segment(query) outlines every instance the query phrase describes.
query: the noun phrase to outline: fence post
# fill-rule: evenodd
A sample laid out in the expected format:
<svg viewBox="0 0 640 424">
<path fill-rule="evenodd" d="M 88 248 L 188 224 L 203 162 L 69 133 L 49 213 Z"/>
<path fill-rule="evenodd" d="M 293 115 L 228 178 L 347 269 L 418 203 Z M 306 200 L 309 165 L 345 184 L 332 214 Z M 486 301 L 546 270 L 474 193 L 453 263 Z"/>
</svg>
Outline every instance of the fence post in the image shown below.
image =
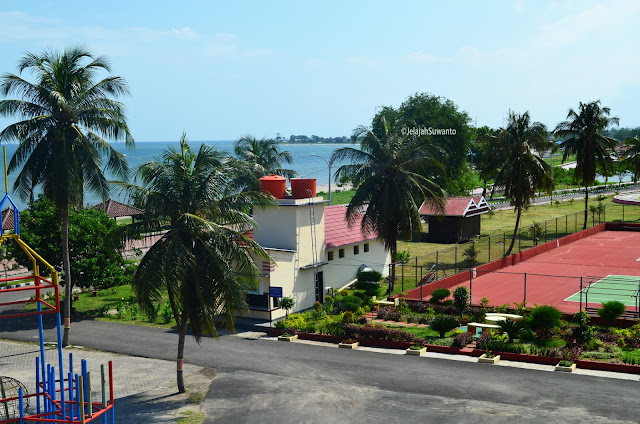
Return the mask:
<svg viewBox="0 0 640 424">
<path fill-rule="evenodd" d="M 457 272 L 457 252 L 458 244 L 455 245 L 454 260 L 454 274 L 458 273 Z"/>
<path fill-rule="evenodd" d="M 469 304 L 473 303 L 472 302 L 472 287 L 473 273 L 473 269 L 469 269 L 469 291 Z"/>
<path fill-rule="evenodd" d="M 503 257 L 505 256 L 506 250 L 506 233 L 503 233 Z"/>
<path fill-rule="evenodd" d="M 581 275 L 580 280 L 580 311 L 582 311 L 583 310 L 582 305 L 583 286 L 583 278 Z"/>
<path fill-rule="evenodd" d="M 558 239 L 558 219 L 556 216 L 555 221 L 555 239 Z"/>
</svg>

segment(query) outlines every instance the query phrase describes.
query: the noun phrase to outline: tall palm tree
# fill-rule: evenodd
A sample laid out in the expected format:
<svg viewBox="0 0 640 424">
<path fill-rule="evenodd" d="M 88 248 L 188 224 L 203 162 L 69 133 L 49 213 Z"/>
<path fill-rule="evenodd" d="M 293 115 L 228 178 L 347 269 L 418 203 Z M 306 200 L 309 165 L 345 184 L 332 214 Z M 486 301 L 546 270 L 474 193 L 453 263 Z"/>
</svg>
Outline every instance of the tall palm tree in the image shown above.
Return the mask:
<svg viewBox="0 0 640 424">
<path fill-rule="evenodd" d="M 352 223 L 363 213 L 361 228 L 364 233 L 375 233 L 384 240 L 385 246 L 390 252 L 393 262 L 397 257 L 397 239 L 404 237 L 409 237 L 414 230 L 421 231 L 419 208 L 425 199 L 431 199 L 442 209 L 446 194 L 438 185 L 423 175 L 435 168 L 442 168 L 436 154 L 418 138 L 402 134 L 400 124 L 394 120 L 387 122 L 384 116 L 380 116 L 380 130 L 375 132 L 368 127 L 360 126 L 354 130 L 353 140 L 361 139 L 361 149 L 346 147 L 335 150 L 331 157 L 331 161 L 343 161 L 349 163 L 339 167 L 335 174 L 336 179 L 344 178 L 353 182 L 357 189 L 347 208 L 347 219 Z M 389 291 L 392 291 L 395 278 L 395 267 L 391 266 Z"/>
<path fill-rule="evenodd" d="M 564 148 L 563 161 L 572 154 L 576 154 L 577 165 L 574 171 L 574 180 L 585 185 L 584 229 L 586 229 L 588 217 L 588 187 L 594 184 L 598 168 L 607 173 L 613 166 L 610 154 L 614 151 L 616 140 L 610 137 L 603 135 L 603 131 L 612 125 L 618 125 L 619 121 L 618 117 L 609 117 L 611 110 L 607 107 L 600 107 L 600 100 L 587 103 L 580 102 L 579 108 L 577 112 L 572 109 L 568 111 L 567 119 L 556 126 L 554 133 L 564 140 L 559 147 Z"/>
<path fill-rule="evenodd" d="M 640 137 L 631 137 L 625 140 L 625 144 L 628 148 L 625 153 L 623 157 L 626 169 L 633 174 L 633 181 L 636 182 L 640 177 Z"/>
<path fill-rule="evenodd" d="M 69 258 L 69 207 L 82 207 L 85 187 L 107 200 L 110 188 L 103 172 L 103 156 L 107 156 L 106 169 L 119 178 L 127 179 L 128 169 L 124 156 L 111 147 L 104 138 L 123 139 L 130 148 L 135 144 L 125 119 L 124 105 L 114 99 L 128 93 L 127 83 L 119 76 L 109 76 L 96 82 L 98 71 L 111 71 L 105 57 L 96 57 L 83 47 L 73 47 L 61 52 L 50 51 L 39 54 L 27 53 L 18 63 L 19 74 L 29 70 L 35 77 L 35 82 L 30 82 L 15 74 L 4 74 L 0 80 L 0 92 L 3 96 L 16 95 L 22 98 L 0 101 L 0 116 L 16 116 L 20 120 L 0 131 L 0 142 L 19 141 L 19 145 L 9 164 L 9 173 L 22 168 L 17 177 L 14 188 L 22 198 L 32 198 L 33 188 L 40 187 L 46 197 L 52 200 L 56 207 L 62 227 L 61 243 L 65 283 L 64 324 L 63 345 L 67 345 L 69 337 L 72 286 Z"/>
<path fill-rule="evenodd" d="M 142 258 L 132 282 L 132 288 L 143 311 L 153 311 L 155 301 L 161 300 L 161 290 L 167 289 L 170 305 L 178 327 L 177 383 L 180 393 L 185 391 L 182 368 L 187 324 L 198 342 L 204 334 L 217 336 L 216 320 L 233 329 L 233 314 L 246 308 L 241 276 L 256 278 L 260 273 L 251 256 L 268 258 L 267 253 L 256 243 L 238 230 L 255 224 L 248 212 L 252 207 L 260 207 L 273 203 L 270 196 L 256 191 L 246 192 L 238 182 L 247 170 L 238 162 L 203 144 L 197 153 L 191 150 L 185 135 L 182 136 L 179 150 L 171 147 L 157 160 L 141 165 L 138 173 L 143 186 L 126 185 L 130 191 L 145 199 L 153 218 L 130 224 L 126 230 L 129 235 L 160 229 L 168 219 L 170 227 Z"/>
<path fill-rule="evenodd" d="M 553 147 L 553 143 L 547 140 L 547 132 L 545 126 L 539 122 L 531 123 L 529 113 L 517 114 L 510 111 L 506 128 L 501 128 L 495 136 L 499 145 L 506 149 L 505 154 L 505 159 L 496 177 L 496 184 L 505 187 L 505 197 L 509 199 L 517 214 L 514 230 L 510 245 L 504 256 L 511 254 L 519 226 L 522 209 L 528 207 L 531 200 L 540 189 L 549 192 L 553 191 L 553 183 L 550 165 L 541 158 L 540 154 Z"/>
<path fill-rule="evenodd" d="M 256 179 L 266 175 L 273 174 L 284 176 L 288 178 L 292 178 L 296 176 L 295 171 L 283 168 L 284 164 L 293 164 L 293 157 L 290 151 L 279 151 L 276 140 L 263 138 L 259 139 L 247 134 L 235 142 L 234 147 L 234 152 L 239 159 L 248 163 Z M 253 182 L 252 187 L 257 189 L 257 182 Z"/>
</svg>

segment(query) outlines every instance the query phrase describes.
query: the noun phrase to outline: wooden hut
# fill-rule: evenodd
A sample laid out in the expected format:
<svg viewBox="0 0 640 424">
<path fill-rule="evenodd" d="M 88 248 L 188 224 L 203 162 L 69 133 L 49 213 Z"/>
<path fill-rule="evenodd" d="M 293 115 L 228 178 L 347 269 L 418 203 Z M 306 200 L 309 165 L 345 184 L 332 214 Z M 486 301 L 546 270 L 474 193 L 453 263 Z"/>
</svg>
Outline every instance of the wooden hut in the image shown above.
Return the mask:
<svg viewBox="0 0 640 424">
<path fill-rule="evenodd" d="M 457 243 L 467 241 L 480 234 L 481 215 L 490 211 L 490 207 L 485 198 L 482 196 L 473 197 L 469 196 L 463 196 L 459 197 L 449 197 L 446 201 L 444 211 L 440 210 L 432 202 L 424 202 L 420 207 L 419 212 L 421 216 L 428 224 L 428 233 L 430 242 L 446 243 Z"/>
<path fill-rule="evenodd" d="M 143 215 L 145 211 L 141 209 L 128 205 L 112 199 L 108 199 L 106 203 L 100 203 L 92 207 L 92 209 L 96 209 L 103 210 L 107 215 L 115 220 L 118 220 L 118 218 L 127 217 L 131 217 L 133 221 L 138 216 Z"/>
</svg>

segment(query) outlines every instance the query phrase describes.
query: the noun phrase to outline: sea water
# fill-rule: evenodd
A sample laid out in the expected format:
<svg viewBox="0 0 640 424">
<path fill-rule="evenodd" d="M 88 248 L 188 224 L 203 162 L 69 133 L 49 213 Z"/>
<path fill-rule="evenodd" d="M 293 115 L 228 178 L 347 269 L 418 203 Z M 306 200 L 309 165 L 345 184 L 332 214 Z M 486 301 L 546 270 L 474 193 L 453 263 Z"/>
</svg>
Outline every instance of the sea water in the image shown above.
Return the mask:
<svg viewBox="0 0 640 424">
<path fill-rule="evenodd" d="M 290 151 L 293 158 L 293 164 L 283 164 L 283 168 L 295 170 L 298 178 L 317 178 L 317 185 L 327 185 L 329 181 L 329 172 L 327 164 L 322 158 L 328 161 L 335 150 L 344 147 L 360 147 L 356 144 L 294 144 L 285 143 L 278 145 L 279 151 Z M 111 143 L 112 147 L 125 155 L 130 168 L 134 170 L 145 163 L 160 158 L 161 154 L 171 146 L 179 148 L 179 141 L 169 141 L 160 142 L 155 141 L 151 142 L 138 142 L 134 148 L 127 148 L 123 142 Z M 233 156 L 234 141 L 208 141 L 204 142 L 190 142 L 191 147 L 196 153 L 202 144 L 204 143 Z M 9 194 L 20 209 L 26 208 L 27 201 L 18 197 L 13 191 L 13 186 L 19 169 L 9 174 Z M 84 201 L 85 205 L 90 206 L 100 203 L 102 199 L 86 190 Z M 111 198 L 127 202 L 126 195 L 115 189 L 112 192 Z M 10 161 L 17 147 L 17 144 L 6 144 L 7 150 L 7 160 Z M 332 184 L 335 184 L 334 173 L 341 164 L 337 163 L 332 166 L 331 172 Z M 113 178 L 107 172 L 107 179 Z M 314 154 L 322 157 L 311 156 Z"/>
</svg>

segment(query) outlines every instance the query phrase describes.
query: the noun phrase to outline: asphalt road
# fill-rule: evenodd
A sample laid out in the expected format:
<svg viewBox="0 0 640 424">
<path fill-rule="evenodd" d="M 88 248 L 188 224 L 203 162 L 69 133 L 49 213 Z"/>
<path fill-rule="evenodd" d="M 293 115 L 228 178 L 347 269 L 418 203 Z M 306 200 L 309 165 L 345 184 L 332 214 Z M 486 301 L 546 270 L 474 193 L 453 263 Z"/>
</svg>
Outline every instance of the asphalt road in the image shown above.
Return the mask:
<svg viewBox="0 0 640 424">
<path fill-rule="evenodd" d="M 331 348 L 299 343 L 287 343 L 225 335 L 217 340 L 206 338 L 199 345 L 190 336 L 186 343 L 185 361 L 191 364 L 216 368 L 216 377 L 201 408 L 207 415 L 207 423 L 297 423 L 390 422 L 483 423 L 571 423 L 588 422 L 593 423 L 638 422 L 640 407 L 637 400 L 639 382 L 489 365 L 460 361 L 424 358 Z M 72 324 L 71 340 L 73 344 L 131 355 L 173 360 L 176 354 L 177 334 L 166 330 L 86 320 Z M 16 322 L 0 320 L 0 338 L 37 341 L 34 319 Z M 56 340 L 51 318 L 46 317 L 46 339 Z"/>
</svg>

